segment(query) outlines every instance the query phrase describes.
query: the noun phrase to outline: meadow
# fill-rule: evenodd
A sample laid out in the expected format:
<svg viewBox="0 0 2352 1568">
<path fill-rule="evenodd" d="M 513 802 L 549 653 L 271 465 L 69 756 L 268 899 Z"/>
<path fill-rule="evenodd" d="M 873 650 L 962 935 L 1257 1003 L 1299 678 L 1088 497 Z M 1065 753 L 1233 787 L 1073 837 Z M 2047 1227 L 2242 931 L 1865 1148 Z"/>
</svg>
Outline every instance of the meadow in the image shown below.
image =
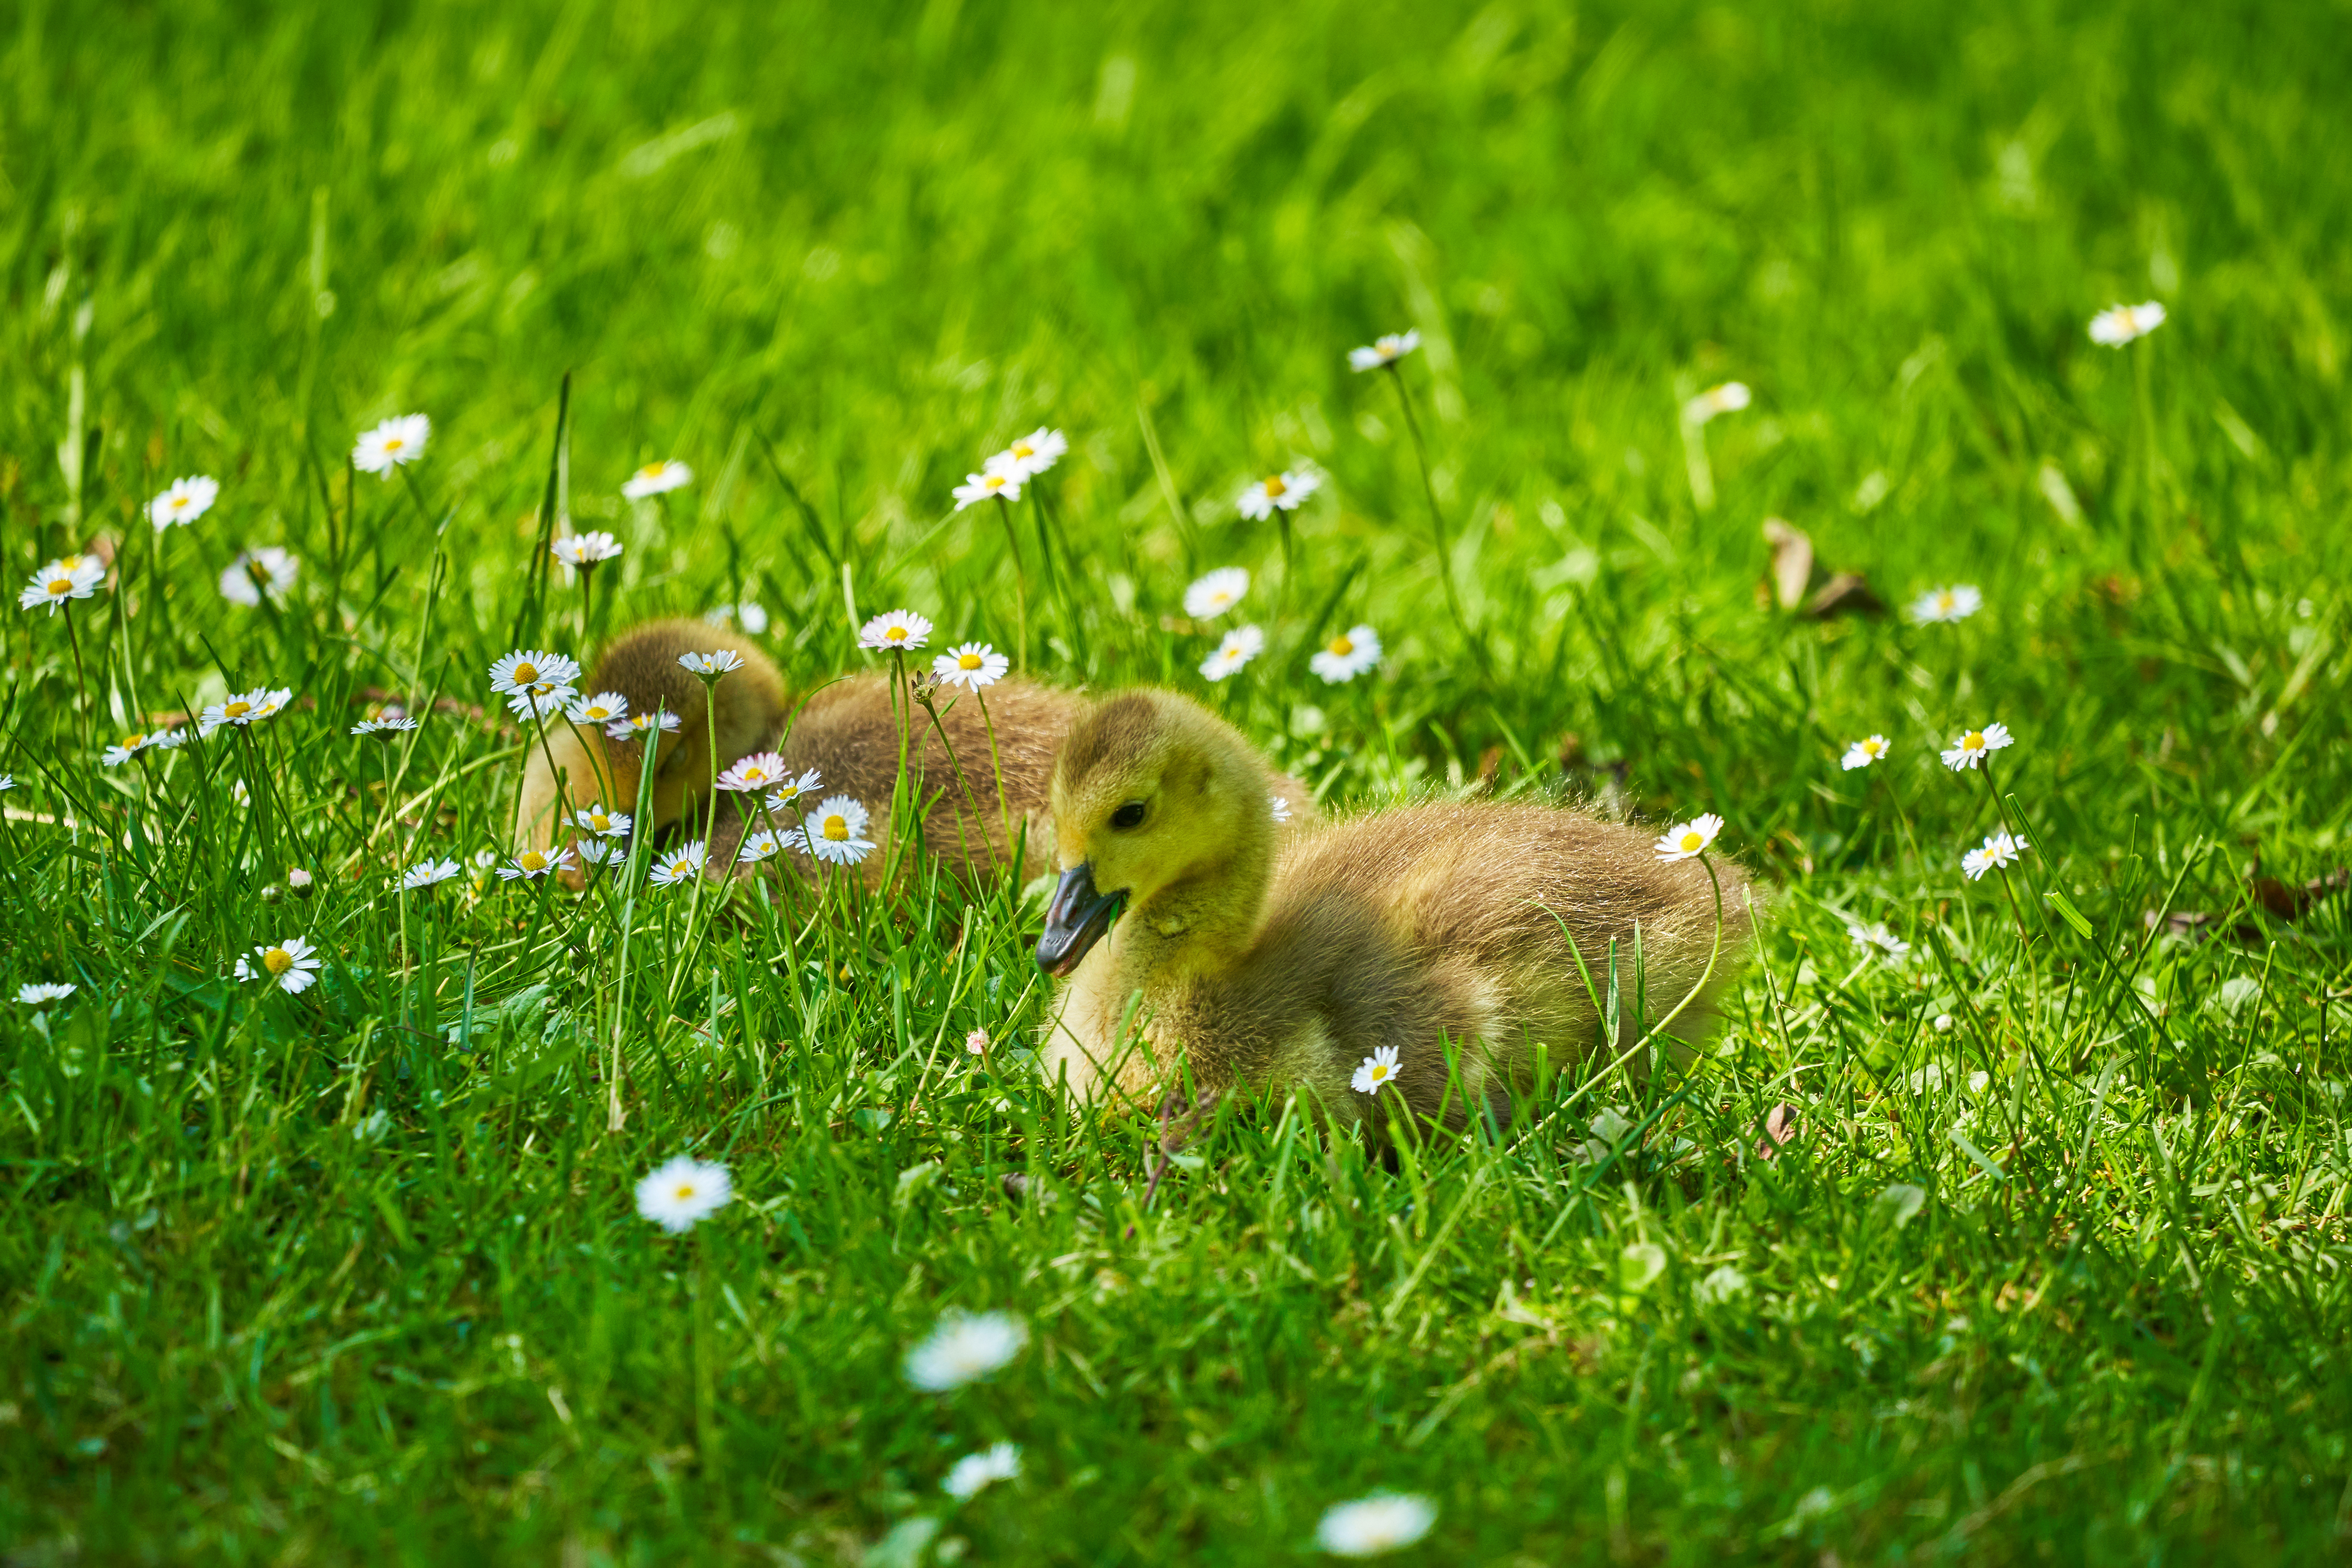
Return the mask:
<svg viewBox="0 0 2352 1568">
<path fill-rule="evenodd" d="M 1401 1493 L 1434 1515 L 1398 1563 L 2334 1561 L 2352 1538 L 2349 716 L 2351 32 L 2326 4 L 1653 4 L 721 6 L 612 0 L 26 5 L 0 37 L 0 259 L 11 374 L 0 386 L 0 558 L 13 589 L 81 554 L 80 597 L 1 610 L 0 1554 L 7 1563 L 1246 1563 L 1311 1559 L 1335 1504 Z M 519 647 L 576 657 L 651 615 L 727 616 L 805 689 L 877 661 L 858 626 L 901 605 L 1066 685 L 1166 684 L 1212 703 L 1337 812 L 1423 797 L 1542 799 L 1660 826 L 1711 812 L 1770 904 L 1723 1029 L 1685 1072 L 1606 1072 L 1580 1040 L 1510 1118 L 1373 1157 L 1277 1094 L 1219 1116 L 1147 1195 L 1159 1126 L 1072 1105 L 1034 1073 L 1041 889 L 1008 877 L 968 897 L 919 854 L 890 890 L 808 910 L 612 874 L 586 897 L 499 876 L 526 742 L 488 671 Z M 636 1184 L 679 1154 L 725 1166 L 732 1200 L 676 1234 L 639 1215 Z M 1042 426 L 1070 445 L 1013 506 L 951 499 L 992 451 Z M 1002 1366 L 957 1386 L 918 1350 L 955 1313 L 1000 1314 Z M 360 471 L 362 433 L 424 414 L 416 460 Z M 1309 658 L 1356 626 L 1378 632 L 1378 666 L 1330 682 Z M 621 546 L 583 591 L 548 541 L 594 530 Z M 1317 476 L 1297 510 L 1245 518 L 1238 501 L 1277 472 Z M 150 502 L 184 475 L 218 482 L 193 521 L 155 526 Z M 1252 584 L 1221 618 L 1187 613 L 1188 585 L 1234 566 Z M 2164 323 L 2118 346 L 2093 341 L 2096 312 L 2151 300 Z M 1597 979 L 1612 1007 L 1660 1013 L 1627 953 Z M 259 689 L 274 711 L 198 738 L 199 714 Z M 1264 648 L 1215 681 L 1200 666 L 1243 623 Z M 2012 743 L 1959 769 L 1938 752 L 1997 722 Z M 301 992 L 265 978 L 293 938 L 319 957 Z M 1413 352 L 1359 374 L 1349 350 L 1411 330 Z M 692 481 L 633 500 L 630 475 L 671 459 Z M 2001 831 L 2025 840 L 1980 878 L 1962 859 Z M 416 728 L 352 734 L 390 702 Z"/>
</svg>

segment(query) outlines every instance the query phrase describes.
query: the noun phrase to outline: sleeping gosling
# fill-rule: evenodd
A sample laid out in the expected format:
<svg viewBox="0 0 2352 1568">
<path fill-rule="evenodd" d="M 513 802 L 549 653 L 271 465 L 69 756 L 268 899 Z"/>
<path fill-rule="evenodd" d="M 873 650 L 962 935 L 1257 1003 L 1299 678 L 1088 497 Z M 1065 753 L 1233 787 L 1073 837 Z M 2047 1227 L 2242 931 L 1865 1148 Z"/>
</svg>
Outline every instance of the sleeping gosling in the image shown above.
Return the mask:
<svg viewBox="0 0 2352 1568">
<path fill-rule="evenodd" d="M 1622 994 L 1631 999 L 1637 930 L 1648 1018 L 1656 1019 L 1695 991 L 1673 1031 L 1685 1042 L 1702 1041 L 1751 933 L 1747 880 L 1736 866 L 1721 862 L 1721 951 L 1709 974 L 1717 903 L 1702 865 L 1662 862 L 1641 830 L 1539 804 L 1431 804 L 1389 810 L 1277 837 L 1255 754 L 1232 727 L 1181 695 L 1139 690 L 1108 699 L 1079 720 L 1063 744 L 1049 793 L 1061 877 L 1036 952 L 1041 967 L 1060 979 L 1042 1055 L 1049 1079 L 1066 1073 L 1072 1092 L 1147 1106 L 1188 1067 L 1198 1104 L 1234 1086 L 1305 1089 L 1333 1121 L 1382 1139 L 1388 1108 L 1350 1086 L 1360 1066 L 1382 1047 L 1395 1052 L 1394 1088 L 1412 1114 L 1457 1126 L 1483 1109 L 1508 1119 L 1507 1096 L 1532 1087 L 1538 1044 L 1557 1065 L 1590 1057 L 1601 1026 L 1569 937 L 1601 988 L 1614 941 Z M 1630 999 L 1612 1056 L 1640 1039 Z"/>
</svg>

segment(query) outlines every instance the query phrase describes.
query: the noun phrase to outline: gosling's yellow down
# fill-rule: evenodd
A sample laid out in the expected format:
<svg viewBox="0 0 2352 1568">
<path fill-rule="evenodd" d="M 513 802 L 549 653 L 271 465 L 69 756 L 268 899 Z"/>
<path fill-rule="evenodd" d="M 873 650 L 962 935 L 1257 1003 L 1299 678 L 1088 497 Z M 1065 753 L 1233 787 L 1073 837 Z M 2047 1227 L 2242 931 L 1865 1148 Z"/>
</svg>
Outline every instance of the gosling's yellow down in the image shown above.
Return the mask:
<svg viewBox="0 0 2352 1568">
<path fill-rule="evenodd" d="M 1184 697 L 1149 689 L 1110 697 L 1078 720 L 1063 743 L 1049 795 L 1061 877 L 1036 952 L 1042 967 L 1062 978 L 1042 1053 L 1047 1070 L 1089 1099 L 1106 1093 L 1148 1106 L 1183 1060 L 1203 1100 L 1232 1085 L 1308 1088 L 1335 1122 L 1387 1125 L 1380 1097 L 1399 1093 L 1413 1113 L 1454 1123 L 1530 1086 L 1538 1043 L 1557 1066 L 1591 1057 L 1600 1026 L 1568 936 L 1602 987 L 1613 940 L 1624 1000 L 1619 1051 L 1635 1043 L 1631 965 L 1638 929 L 1648 1016 L 1656 1020 L 1700 984 L 1716 936 L 1716 900 L 1704 867 L 1660 861 L 1643 831 L 1542 804 L 1442 804 L 1402 807 L 1278 835 L 1254 752 L 1232 727 Z M 1736 866 L 1721 861 L 1722 946 L 1712 973 L 1673 1029 L 1686 1043 L 1703 1039 L 1751 934 L 1747 880 Z M 1395 1085 L 1367 1095 L 1349 1087 L 1359 1065 L 1382 1047 L 1397 1052 Z M 1448 1098 L 1447 1041 L 1459 1075 Z"/>
</svg>

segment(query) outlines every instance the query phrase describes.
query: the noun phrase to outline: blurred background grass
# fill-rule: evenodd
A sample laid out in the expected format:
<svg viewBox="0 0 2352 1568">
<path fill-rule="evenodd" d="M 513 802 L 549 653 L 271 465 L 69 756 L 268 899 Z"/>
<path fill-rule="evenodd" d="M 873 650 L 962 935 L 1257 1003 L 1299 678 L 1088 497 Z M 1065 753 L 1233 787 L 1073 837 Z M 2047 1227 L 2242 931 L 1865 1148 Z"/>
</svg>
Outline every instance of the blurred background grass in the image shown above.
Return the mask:
<svg viewBox="0 0 2352 1568">
<path fill-rule="evenodd" d="M 1839 1060 L 1934 1049 L 1928 991 L 1863 1004 L 1814 971 L 1844 969 L 1837 912 L 1903 915 L 1948 898 L 1976 792 L 1929 786 L 1926 749 L 1953 725 L 1999 716 L 2023 738 L 2002 776 L 2033 808 L 2070 887 L 2108 936 L 2155 901 L 2126 846 L 2190 879 L 2183 901 L 2219 913 L 2241 904 L 2251 856 L 2299 878 L 2341 858 L 2347 786 L 2345 300 L 2352 298 L 2342 107 L 2352 63 L 2343 5 L 19 5 L 0 54 L 0 258 L 17 372 L 0 385 L 0 561 L 13 573 L 97 532 L 124 541 L 132 673 L 152 709 L 263 674 L 322 699 L 370 682 L 470 696 L 521 605 L 562 376 L 572 378 L 572 511 L 629 543 L 613 618 L 759 598 L 813 679 L 850 662 L 842 567 L 866 609 L 900 602 L 1008 642 L 1013 567 L 985 512 L 949 519 L 948 490 L 1012 434 L 1048 422 L 1072 433 L 1055 476 L 1076 613 L 1052 616 L 1031 563 L 1048 675 L 1098 683 L 1192 678 L 1207 639 L 1165 619 L 1196 569 L 1239 562 L 1261 573 L 1255 613 L 1289 597 L 1274 652 L 1217 695 L 1284 760 L 1352 799 L 1403 783 L 1607 789 L 1730 816 L 1739 850 L 1790 890 L 1746 1022 L 1799 1005 Z M 1940 1143 L 1886 1169 L 1851 1118 L 1808 1157 L 1587 1205 L 1552 1251 L 1555 1188 L 1338 1163 L 1281 1214 L 1280 1142 L 1251 1129 L 1130 1253 L 1086 1215 L 1129 1200 L 1140 1157 L 1097 1136 L 1057 1214 L 992 1205 L 1013 1138 L 977 1090 L 852 1141 L 835 1113 L 901 1100 L 861 1076 L 888 1041 L 965 1021 L 919 987 L 948 962 L 940 931 L 882 984 L 805 1004 L 748 979 L 748 944 L 727 947 L 751 1036 L 787 1054 L 660 1086 L 625 1140 L 602 1141 L 598 1100 L 563 1077 L 385 1074 L 373 1133 L 324 1120 L 289 1047 L 284 1100 L 142 1111 L 9 1015 L 12 1081 L 44 1119 L 11 1128 L 12 1537 L 226 1559 L 563 1549 L 569 1561 L 639 1561 L 652 1542 L 850 1558 L 934 1490 L 950 1445 L 1017 1432 L 1031 1446 L 1034 1500 L 977 1533 L 1013 1560 L 1257 1561 L 1316 1506 L 1382 1481 L 1444 1499 L 1451 1532 L 1431 1558 L 1830 1561 L 1847 1551 L 2030 1558 L 2048 1541 L 2087 1562 L 2332 1551 L 2348 1469 L 2336 1277 L 2292 1248 L 2333 1246 L 2340 1122 L 2203 1122 L 2198 1209 L 2172 1169 L 2065 1088 L 2049 1141 L 2072 1152 L 2094 1131 L 2120 1177 L 2105 1238 L 2084 1255 L 2034 1211 L 1931 1209 L 1897 1266 L 1853 1196 L 1942 1163 L 1977 1179 Z M 687 1477 L 675 1261 L 615 1205 L 655 1153 L 724 1127 L 750 1203 L 709 1242 L 730 1282 L 758 1279 L 725 1373 L 736 1428 L 733 1501 Z M 2339 1073 L 2315 999 L 2345 986 L 2341 905 L 2304 943 L 2163 958 L 2185 1065 L 2139 1063 L 2109 1100 L 2252 1068 L 2275 1047 Z M 1022 1303 L 1082 1359 L 1041 1369 L 968 1431 L 891 1379 L 933 1300 Z M 1548 1292 L 1615 1268 L 1629 1237 L 1673 1242 L 1677 1275 L 1745 1247 L 1796 1278 L 1746 1316 L 1663 1318 L 1610 1289 L 1546 1307 L 1546 1350 L 1496 1363 L 1523 1264 Z M 121 1024 L 158 1054 L 230 1050 L 163 1001 L 148 921 L 169 902 L 40 906 L 25 874 L 7 914 L 25 979 L 116 952 L 155 1010 Z M 1768 514 L 1895 600 L 1951 580 L 1986 590 L 1987 608 L 1958 627 L 1822 624 L 1760 610 Z M 1420 485 L 1389 387 L 1346 370 L 1345 350 L 1417 328 L 1415 358 L 1455 568 L 1495 661 L 1484 673 L 1446 618 Z M 58 624 L 21 616 L 8 631 L 15 704 L 3 769 L 69 745 L 72 664 Z M 1892 732 L 1927 856 L 1860 837 L 1836 742 Z M 1250 478 L 1309 458 L 1334 479 L 1298 519 L 1301 591 L 1232 499 Z M 1393 660 L 1379 686 L 1309 686 L 1298 618 L 1328 612 L 1382 629 Z M 422 409 L 437 431 L 415 493 L 363 479 L 345 513 L 353 432 Z M 235 551 L 268 542 L 301 554 L 303 615 L 223 604 L 213 585 Z M 1372 1319 L 1432 1210 L 1471 1215 L 1416 1323 Z M 1738 378 L 1757 390 L 1708 439 L 1720 500 L 1695 506 L 1675 423 L 1682 398 Z M 168 543 L 163 582 L 136 506 L 173 475 L 212 472 L 220 507 Z M 2163 300 L 2171 321 L 2127 356 L 2090 344 L 2084 323 L 2114 300 Z M 1782 1090 L 1743 1055 L 1717 1133 L 1737 1154 Z M 252 915 L 243 882 L 207 882 L 190 944 L 228 951 Z M 619 502 L 639 463 L 678 457 L 700 475 L 666 510 Z M 487 999 L 579 956 L 485 949 Z M 317 906 L 390 951 L 366 889 L 328 887 Z M 300 752 L 298 786 L 342 800 L 351 766 L 325 743 Z M 1949 917 L 1997 990 L 1990 896 Z M 893 1173 L 940 1157 L 966 1186 L 902 1205 Z M 2277 998 L 2200 1011 L 2202 994 L 2278 965 Z M 2229 1181 L 2275 1182 L 2297 1195 L 2248 1226 Z M 2065 1065 L 2079 1019 L 2033 1016 L 2029 1046 Z M 501 808 L 491 790 L 462 805 L 464 843 L 488 845 Z M 366 1058 L 370 997 L 323 987 Z M 985 929 L 1017 994 L 1017 921 Z M 79 492 L 59 446 L 85 395 Z M 2191 870 L 2179 848 L 2200 835 L 2232 851 Z M 62 849 L 39 866 L 47 893 L 79 874 Z M 436 529 L 450 591 L 425 609 Z"/>
</svg>

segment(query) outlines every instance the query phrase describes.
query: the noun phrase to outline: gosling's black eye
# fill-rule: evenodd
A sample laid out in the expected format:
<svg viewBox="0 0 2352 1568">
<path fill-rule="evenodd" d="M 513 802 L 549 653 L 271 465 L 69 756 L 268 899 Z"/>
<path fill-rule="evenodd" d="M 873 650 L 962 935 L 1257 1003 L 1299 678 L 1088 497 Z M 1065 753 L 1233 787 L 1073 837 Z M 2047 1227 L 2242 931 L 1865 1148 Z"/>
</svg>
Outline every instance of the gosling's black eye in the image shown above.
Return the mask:
<svg viewBox="0 0 2352 1568">
<path fill-rule="evenodd" d="M 1119 806 L 1113 814 L 1110 819 L 1111 826 L 1118 829 L 1131 829 L 1140 826 L 1144 821 L 1147 811 L 1146 805 L 1139 802 L 1129 802 Z"/>
</svg>

